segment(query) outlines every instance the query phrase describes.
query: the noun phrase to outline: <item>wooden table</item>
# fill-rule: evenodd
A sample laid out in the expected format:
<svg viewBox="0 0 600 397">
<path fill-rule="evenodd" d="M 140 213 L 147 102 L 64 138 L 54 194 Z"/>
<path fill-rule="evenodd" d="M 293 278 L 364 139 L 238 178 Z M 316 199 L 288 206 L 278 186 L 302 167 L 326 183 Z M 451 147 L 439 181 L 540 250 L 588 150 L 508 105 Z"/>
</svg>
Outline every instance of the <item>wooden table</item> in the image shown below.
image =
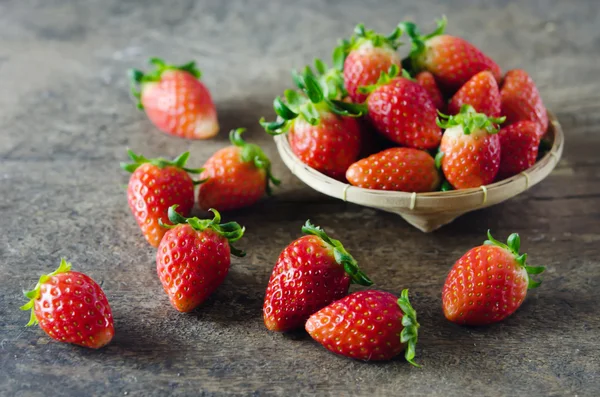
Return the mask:
<svg viewBox="0 0 600 397">
<path fill-rule="evenodd" d="M 183 1 L 179 2 L 106 0 L 102 1 L 8 0 L 0 5 L 0 396 L 72 395 L 77 396 L 240 395 L 525 396 L 600 395 L 600 167 L 600 8 L 596 0 L 562 1 L 523 1 L 521 6 L 501 0 L 488 1 L 414 2 L 352 0 L 340 1 Z M 406 17 L 430 27 L 441 14 L 448 15 L 450 33 L 466 37 L 496 59 L 504 69 L 526 68 L 537 82 L 547 106 L 557 113 L 566 133 L 566 151 L 558 167 L 548 179 L 513 200 L 462 217 L 435 233 L 423 234 L 393 215 L 353 205 L 315 193 L 293 177 L 280 161 L 271 140 L 256 123 L 260 116 L 272 117 L 271 100 L 291 84 L 289 69 L 301 67 L 317 56 L 327 59 L 338 38 L 349 35 L 357 21 L 385 33 Z M 193 314 L 179 314 L 170 306 L 155 273 L 154 250 L 142 239 L 127 206 L 124 189 L 128 176 L 117 167 L 128 147 L 150 156 L 173 156 L 190 149 L 192 166 L 201 166 L 211 153 L 227 144 L 227 130 L 240 126 L 249 127 L 248 138 L 265 146 L 283 183 L 275 196 L 250 209 L 227 214 L 247 227 L 246 237 L 237 244 L 250 254 L 234 261 L 228 278 L 211 299 Z M 300 227 L 308 217 L 341 240 L 381 289 L 396 292 L 408 287 L 422 324 L 417 359 L 424 367 L 416 370 L 401 359 L 385 363 L 366 363 L 333 356 L 302 332 L 285 335 L 266 332 L 261 317 L 262 300 L 271 269 L 281 249 L 300 235 Z M 532 264 L 548 266 L 542 286 L 531 293 L 518 313 L 502 323 L 484 328 L 464 328 L 446 322 L 441 311 L 440 291 L 450 265 L 469 248 L 482 242 L 489 227 L 499 239 L 518 231 Z M 97 352 L 53 342 L 41 330 L 24 328 L 28 315 L 17 309 L 23 302 L 21 290 L 32 286 L 39 275 L 54 269 L 62 256 L 103 284 L 115 316 L 116 335 L 111 345 Z M 133 105 L 129 97 L 125 69 L 143 65 L 149 56 L 160 56 L 177 63 L 197 59 L 217 104 L 223 133 L 209 142 L 190 142 L 159 133 Z"/>
</svg>

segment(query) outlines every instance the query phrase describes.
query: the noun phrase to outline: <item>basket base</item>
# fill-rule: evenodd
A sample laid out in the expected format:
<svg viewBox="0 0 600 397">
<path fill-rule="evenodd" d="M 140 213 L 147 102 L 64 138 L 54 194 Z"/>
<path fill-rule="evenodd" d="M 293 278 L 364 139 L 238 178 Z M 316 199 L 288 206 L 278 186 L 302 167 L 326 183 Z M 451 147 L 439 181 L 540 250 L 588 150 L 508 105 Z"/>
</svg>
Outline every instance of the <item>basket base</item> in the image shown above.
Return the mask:
<svg viewBox="0 0 600 397">
<path fill-rule="evenodd" d="M 423 232 L 428 233 L 433 231 L 451 222 L 466 212 L 450 213 L 437 213 L 429 214 L 425 213 L 401 212 L 395 212 L 410 224 L 417 228 Z"/>
</svg>

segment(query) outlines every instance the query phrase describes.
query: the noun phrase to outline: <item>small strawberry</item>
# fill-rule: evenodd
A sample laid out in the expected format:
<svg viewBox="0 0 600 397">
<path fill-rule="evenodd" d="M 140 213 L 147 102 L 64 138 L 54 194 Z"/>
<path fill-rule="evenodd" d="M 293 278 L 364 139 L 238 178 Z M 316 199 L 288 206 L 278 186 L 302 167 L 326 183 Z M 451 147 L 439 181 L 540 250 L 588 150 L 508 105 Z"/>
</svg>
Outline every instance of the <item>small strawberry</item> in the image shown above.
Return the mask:
<svg viewBox="0 0 600 397">
<path fill-rule="evenodd" d="M 444 120 L 438 120 L 438 124 L 445 130 L 436 160 L 441 166 L 447 181 L 456 189 L 472 188 L 491 183 L 495 178 L 499 168 L 500 162 L 501 147 L 496 125 L 503 122 L 505 118 L 489 118 L 484 114 L 475 112 L 471 105 L 463 105 L 460 112 L 453 116 L 440 115 Z"/>
<path fill-rule="evenodd" d="M 334 52 L 333 58 L 337 69 L 343 72 L 345 87 L 353 103 L 363 103 L 368 95 L 359 91 L 360 87 L 371 85 L 376 83 L 382 72 L 387 72 L 392 65 L 400 66 L 400 58 L 396 50 L 400 44 L 398 40 L 402 33 L 398 27 L 389 36 L 385 37 L 371 30 L 365 30 L 364 24 L 358 24 L 354 30 L 354 34 L 350 40 L 343 40 Z"/>
<path fill-rule="evenodd" d="M 332 302 L 345 296 L 351 283 L 370 286 L 372 282 L 359 269 L 356 261 L 345 249 L 340 241 L 330 238 L 323 229 L 316 227 L 307 221 L 302 230 L 306 235 L 296 240 L 286 247 L 280 255 L 274 268 L 267 287 L 263 310 L 265 326 L 272 331 L 287 331 L 302 327 L 309 316 Z"/>
<path fill-rule="evenodd" d="M 493 238 L 488 230 L 488 240 L 481 246 L 471 249 L 454 264 L 447 277 L 442 292 L 443 310 L 447 319 L 458 324 L 473 325 L 485 325 L 500 321 L 514 313 L 524 301 L 528 289 L 539 287 L 540 283 L 530 279 L 530 275 L 538 274 L 544 271 L 545 267 L 535 267 L 527 266 L 526 262 L 527 254 L 519 254 L 520 242 L 519 234 L 514 233 L 509 236 L 507 244 L 501 243 Z"/>
<path fill-rule="evenodd" d="M 243 236 L 245 229 L 235 222 L 220 224 L 221 218 L 218 211 L 211 209 L 214 214 L 214 220 L 201 220 L 197 218 L 185 218 L 176 212 L 176 206 L 171 206 L 169 210 L 169 219 L 173 224 L 166 233 L 158 248 L 156 258 L 157 272 L 164 289 L 168 295 L 172 305 L 180 312 L 190 312 L 206 300 L 224 280 L 229 270 L 231 255 L 243 257 L 245 253 L 234 248 L 231 244 Z"/>
<path fill-rule="evenodd" d="M 441 131 L 436 122 L 437 110 L 427 91 L 419 84 L 406 77 L 397 77 L 399 69 L 393 64 L 388 73 L 383 73 L 376 85 L 360 88 L 364 92 L 370 92 L 366 102 L 368 109 L 368 115 L 374 126 L 379 132 L 389 139 L 399 144 L 419 149 L 432 149 L 439 145 L 441 137 Z"/>
<path fill-rule="evenodd" d="M 109 343 L 114 335 L 113 317 L 108 301 L 100 286 L 88 276 L 82 273 L 71 271 L 71 264 L 62 259 L 58 269 L 49 274 L 41 276 L 38 282 L 33 290 L 25 292 L 25 297 L 30 301 L 20 308 L 24 310 L 31 310 L 31 316 L 27 327 L 38 323 L 44 332 L 57 341 L 74 344 L 95 349 L 101 348 Z"/>
<path fill-rule="evenodd" d="M 412 49 L 409 55 L 414 71 L 426 70 L 432 73 L 438 82 L 445 87 L 456 89 L 463 85 L 476 74 L 485 70 L 490 70 L 495 79 L 500 83 L 502 75 L 500 67 L 490 58 L 473 45 L 462 38 L 443 34 L 447 22 L 445 18 L 437 22 L 438 26 L 435 31 L 427 35 L 421 35 L 414 23 L 408 22 L 401 23 L 400 27 L 405 30 L 412 40 Z"/>
<path fill-rule="evenodd" d="M 504 77 L 503 84 L 500 91 L 502 107 L 502 114 L 506 116 L 506 125 L 525 120 L 535 121 L 541 125 L 540 134 L 544 135 L 548 128 L 548 116 L 537 87 L 531 77 L 523 70 L 516 69 L 508 71 Z"/>
<path fill-rule="evenodd" d="M 157 69 L 145 75 L 141 70 L 133 69 L 129 71 L 132 95 L 137 99 L 139 108 L 144 109 L 151 122 L 159 129 L 168 134 L 190 139 L 207 139 L 217 135 L 219 128 L 215 107 L 208 90 L 200 80 L 201 73 L 192 62 L 179 66 L 165 64 L 163 60 L 153 57 L 150 62 Z"/>
<path fill-rule="evenodd" d="M 440 176 L 433 157 L 425 151 L 409 148 L 390 148 L 361 160 L 351 165 L 346 173 L 346 177 L 350 184 L 363 188 L 381 190 L 386 190 L 412 192 L 427 192 L 436 190 L 440 182 Z"/>
<path fill-rule="evenodd" d="M 500 93 L 497 82 L 491 72 L 486 70 L 475 75 L 464 84 L 454 95 L 451 99 L 448 105 L 448 112 L 453 115 L 458 114 L 463 105 L 471 105 L 477 113 L 482 113 L 490 117 L 500 117 L 501 109 L 501 100 Z"/>
<path fill-rule="evenodd" d="M 175 204 L 179 206 L 181 213 L 185 216 L 189 215 L 194 204 L 194 182 L 187 173 L 198 173 L 204 171 L 200 169 L 193 169 L 185 168 L 185 164 L 189 156 L 189 152 L 185 152 L 172 161 L 161 158 L 148 159 L 129 150 L 128 153 L 134 163 L 122 163 L 121 167 L 125 170 L 132 173 L 128 185 L 127 193 L 129 206 L 145 238 L 153 247 L 157 247 L 166 231 L 159 224 L 159 219 L 168 222 L 168 208 Z"/>
<path fill-rule="evenodd" d="M 445 111 L 446 105 L 443 95 L 435 80 L 434 75 L 427 71 L 422 71 L 415 76 L 415 80 L 427 91 L 435 106 L 439 111 Z"/>
<path fill-rule="evenodd" d="M 399 299 L 389 292 L 370 290 L 356 292 L 325 307 L 311 316 L 306 323 L 305 327 L 311 337 L 333 353 L 360 360 L 390 360 L 405 350 L 405 359 L 413 365 L 419 367 L 414 361 L 419 325 L 416 312 L 411 305 L 408 298 L 408 290 L 404 289 Z"/>
<path fill-rule="evenodd" d="M 246 143 L 242 138 L 242 133 L 246 130 L 241 128 L 230 132 L 230 140 L 233 146 L 226 147 L 213 154 L 203 166 L 204 170 L 200 177 L 206 181 L 200 185 L 198 196 L 199 206 L 204 210 L 211 208 L 224 211 L 250 206 L 260 200 L 266 192 L 271 193 L 269 182 L 279 186 L 280 181 L 271 175 L 271 162 L 258 145 Z"/>
<path fill-rule="evenodd" d="M 535 164 L 538 153 L 538 149 L 540 144 L 541 128 L 538 123 L 531 121 L 520 121 L 502 128 L 499 132 L 501 147 L 501 160 L 498 175 L 498 179 L 505 179 L 526 170 Z"/>
</svg>

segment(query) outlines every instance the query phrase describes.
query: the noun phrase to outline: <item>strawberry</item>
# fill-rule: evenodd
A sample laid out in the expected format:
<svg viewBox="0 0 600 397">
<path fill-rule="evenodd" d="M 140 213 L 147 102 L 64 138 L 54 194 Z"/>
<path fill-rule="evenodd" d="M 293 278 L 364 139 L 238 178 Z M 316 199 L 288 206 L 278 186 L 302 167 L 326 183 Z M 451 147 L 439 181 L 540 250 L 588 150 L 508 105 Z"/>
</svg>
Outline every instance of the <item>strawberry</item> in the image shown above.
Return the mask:
<svg viewBox="0 0 600 397">
<path fill-rule="evenodd" d="M 29 302 L 20 308 L 24 310 L 31 310 L 31 317 L 27 326 L 39 324 L 43 331 L 55 340 L 96 349 L 103 347 L 111 341 L 114 335 L 113 317 L 107 298 L 99 285 L 87 275 L 79 272 L 71 271 L 71 265 L 63 258 L 57 270 L 49 274 L 41 276 L 34 289 L 24 293 Z"/>
<path fill-rule="evenodd" d="M 520 121 L 502 128 L 499 132 L 501 147 L 501 160 L 498 175 L 498 179 L 504 179 L 510 177 L 528 169 L 536 162 L 541 134 L 540 132 L 541 128 L 538 123 L 531 121 Z"/>
<path fill-rule="evenodd" d="M 426 192 L 436 190 L 440 182 L 440 176 L 433 157 L 428 152 L 410 148 L 390 148 L 361 160 L 351 165 L 346 173 L 346 177 L 350 184 L 363 188 L 381 190 L 387 190 L 411 192 Z"/>
<path fill-rule="evenodd" d="M 501 97 L 502 114 L 506 116 L 506 125 L 525 120 L 535 121 L 541 125 L 540 134 L 542 135 L 548 130 L 548 116 L 537 87 L 530 76 L 523 70 L 516 69 L 508 71 L 504 77 L 503 85 L 500 91 Z"/>
<path fill-rule="evenodd" d="M 345 87 L 353 103 L 363 103 L 368 95 L 359 91 L 359 87 L 375 84 L 382 73 L 388 71 L 392 65 L 400 66 L 401 60 L 396 50 L 400 44 L 398 40 L 402 33 L 398 27 L 389 36 L 385 37 L 371 30 L 365 30 L 364 24 L 360 24 L 355 27 L 354 34 L 350 40 L 343 40 L 335 50 L 333 56 L 336 67 L 343 72 Z"/>
<path fill-rule="evenodd" d="M 486 70 L 475 75 L 464 84 L 454 95 L 449 102 L 448 107 L 448 112 L 453 115 L 458 114 L 462 106 L 466 104 L 472 106 L 476 112 L 485 114 L 490 117 L 500 117 L 501 109 L 501 100 L 500 93 L 497 82 L 491 72 Z"/>
<path fill-rule="evenodd" d="M 495 124 L 502 123 L 505 118 L 489 118 L 484 114 L 475 112 L 471 105 L 463 105 L 460 112 L 454 116 L 441 115 L 442 120 L 438 120 L 438 124 L 446 129 L 442 138 L 439 152 L 435 161 L 440 164 L 447 180 L 454 188 L 460 189 L 477 187 L 491 183 L 495 178 L 499 168 L 501 148 L 500 141 Z"/>
<path fill-rule="evenodd" d="M 355 292 L 329 305 L 312 315 L 308 320 L 305 327 L 311 337 L 333 353 L 360 360 L 390 360 L 405 350 L 405 357 L 408 362 L 418 367 L 414 360 L 419 324 L 416 317 L 416 312 L 411 305 L 408 298 L 408 290 L 404 289 L 399 299 L 389 292 L 370 290 Z"/>
<path fill-rule="evenodd" d="M 171 206 L 169 210 L 169 219 L 173 225 L 164 225 L 170 229 L 166 233 L 158 248 L 156 257 L 157 273 L 165 291 L 168 295 L 172 305 L 180 312 L 190 312 L 206 300 L 224 280 L 229 270 L 230 264 L 230 255 L 245 256 L 244 252 L 234 248 L 231 244 L 243 236 L 245 229 L 235 222 L 220 224 L 221 218 L 218 211 L 211 209 L 214 214 L 214 220 L 201 220 L 197 218 L 186 218 L 176 212 L 176 206 Z"/>
<path fill-rule="evenodd" d="M 529 289 L 538 287 L 541 283 L 530 279 L 530 275 L 538 274 L 544 271 L 545 267 L 531 267 L 526 264 L 527 254 L 519 254 L 520 242 L 519 234 L 514 233 L 510 235 L 506 244 L 501 243 L 493 238 L 488 230 L 488 239 L 483 245 L 471 249 L 454 264 L 447 277 L 442 292 L 443 310 L 447 319 L 458 324 L 473 325 L 485 325 L 500 321 L 509 316 L 517 310 L 523 302 Z"/>
<path fill-rule="evenodd" d="M 370 92 L 366 102 L 368 109 L 368 115 L 374 126 L 379 132 L 389 139 L 399 144 L 419 149 L 432 149 L 439 145 L 441 137 L 441 131 L 436 122 L 437 110 L 427 91 L 419 84 L 406 77 L 396 77 L 399 70 L 394 64 L 388 73 L 383 73 L 377 84 L 362 88 L 362 92 Z"/>
<path fill-rule="evenodd" d="M 132 173 L 128 185 L 127 193 L 129 206 L 145 238 L 153 247 L 157 247 L 166 231 L 159 224 L 159 219 L 168 222 L 168 208 L 175 204 L 179 206 L 181 213 L 185 216 L 189 215 L 194 204 L 194 182 L 187 173 L 198 173 L 204 171 L 200 169 L 193 169 L 185 168 L 185 164 L 189 156 L 189 152 L 185 152 L 172 161 L 161 158 L 148 159 L 129 150 L 128 153 L 134 163 L 122 163 L 121 167 L 125 170 Z"/>
<path fill-rule="evenodd" d="M 271 194 L 269 182 L 279 186 L 280 181 L 271 175 L 271 162 L 258 145 L 246 143 L 242 138 L 242 133 L 246 130 L 241 128 L 230 132 L 230 140 L 233 145 L 222 149 L 212 155 L 203 166 L 204 170 L 200 177 L 206 181 L 200 185 L 198 196 L 199 206 L 204 210 L 212 208 L 222 211 L 236 209 L 252 205 L 262 198 L 265 193 Z"/>
<path fill-rule="evenodd" d="M 473 45 L 462 38 L 443 34 L 447 22 L 444 18 L 438 22 L 437 30 L 427 35 L 421 35 L 414 23 L 408 22 L 401 23 L 400 27 L 405 30 L 412 40 L 412 47 L 409 57 L 414 71 L 426 70 L 432 73 L 440 84 L 449 88 L 456 89 L 462 86 L 472 77 L 481 71 L 490 70 L 497 82 L 501 81 L 502 74 L 499 66 L 490 58 Z"/>
<path fill-rule="evenodd" d="M 264 321 L 267 328 L 272 331 L 287 331 L 302 327 L 310 315 L 334 301 L 347 295 L 350 282 L 362 285 L 369 285 L 373 284 L 359 268 L 356 261 L 345 249 L 340 241 L 330 238 L 323 229 L 316 227 L 307 221 L 302 230 L 306 235 L 294 241 L 285 248 L 280 255 L 275 265 L 267 287 L 263 309 Z"/>
<path fill-rule="evenodd" d="M 133 69 L 129 71 L 132 95 L 138 100 L 138 108 L 144 109 L 151 122 L 159 129 L 166 133 L 188 139 L 206 139 L 214 136 L 219 132 L 216 110 L 208 90 L 200 80 L 201 73 L 192 62 L 179 66 L 165 64 L 163 60 L 153 57 L 150 62 L 157 69 L 145 75 L 141 70 Z"/>
<path fill-rule="evenodd" d="M 446 105 L 443 95 L 435 80 L 434 75 L 427 71 L 422 71 L 415 76 L 415 80 L 427 91 L 436 108 L 440 111 L 445 111 Z"/>
</svg>

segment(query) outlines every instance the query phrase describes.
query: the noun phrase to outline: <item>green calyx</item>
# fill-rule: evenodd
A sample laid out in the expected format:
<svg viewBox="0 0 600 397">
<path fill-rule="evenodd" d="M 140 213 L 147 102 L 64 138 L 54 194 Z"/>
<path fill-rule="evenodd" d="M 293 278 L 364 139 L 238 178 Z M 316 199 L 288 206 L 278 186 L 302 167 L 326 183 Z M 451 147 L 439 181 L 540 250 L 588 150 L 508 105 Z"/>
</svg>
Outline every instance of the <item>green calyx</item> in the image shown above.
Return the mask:
<svg viewBox="0 0 600 397">
<path fill-rule="evenodd" d="M 400 335 L 400 339 L 401 343 L 406 344 L 405 357 L 408 362 L 414 366 L 422 367 L 414 361 L 416 349 L 416 345 L 418 341 L 418 330 L 420 325 L 417 321 L 417 314 L 409 300 L 408 293 L 408 289 L 404 289 L 398 299 L 397 303 L 403 313 L 402 321 L 403 329 Z"/>
<path fill-rule="evenodd" d="M 245 132 L 246 128 L 240 128 L 230 131 L 229 137 L 232 144 L 237 147 L 241 148 L 242 152 L 241 153 L 242 161 L 246 163 L 253 163 L 257 168 L 266 170 L 267 178 L 265 189 L 269 196 L 272 192 L 270 184 L 271 182 L 276 186 L 280 185 L 280 180 L 274 177 L 271 172 L 271 163 L 269 159 L 258 145 L 245 142 L 242 137 L 243 132 Z"/>
<path fill-rule="evenodd" d="M 189 173 L 198 174 L 204 171 L 204 168 L 194 169 L 184 167 L 189 157 L 190 153 L 186 151 L 173 160 L 168 160 L 161 157 L 159 158 L 148 159 L 142 155 L 138 155 L 131 150 L 126 151 L 133 162 L 129 163 L 125 163 L 123 162 L 120 164 L 121 168 L 128 172 L 133 173 L 141 164 L 149 163 L 161 169 L 162 169 L 168 166 L 173 166 L 181 169 Z M 195 185 L 205 182 L 205 179 L 200 181 L 194 181 Z"/>
<path fill-rule="evenodd" d="M 345 249 L 339 240 L 333 239 L 328 236 L 322 228 L 321 228 L 312 224 L 308 219 L 302 228 L 302 232 L 308 235 L 314 235 L 322 239 L 327 244 L 333 248 L 335 261 L 342 266 L 347 274 L 349 275 L 353 283 L 365 286 L 369 286 L 374 283 L 360 270 L 356 261 Z"/>
<path fill-rule="evenodd" d="M 527 254 L 519 254 L 520 244 L 520 238 L 518 234 L 514 233 L 509 236 L 507 240 L 507 244 L 502 243 L 492 237 L 491 233 L 488 229 L 487 235 L 488 239 L 484 243 L 484 245 L 491 245 L 500 247 L 509 251 L 514 255 L 518 264 L 525 269 L 528 275 L 535 275 L 540 274 L 545 271 L 545 267 L 541 266 L 529 266 L 526 264 Z M 541 283 L 541 281 L 535 281 L 528 277 L 528 289 L 537 288 Z"/>
<path fill-rule="evenodd" d="M 165 71 L 172 70 L 178 70 L 188 72 L 198 79 L 201 79 L 201 71 L 196 66 L 195 62 L 192 61 L 182 65 L 173 65 L 167 64 L 160 58 L 152 57 L 154 58 L 150 58 L 149 63 L 154 66 L 155 69 L 147 73 L 145 73 L 137 69 L 132 69 L 128 70 L 128 76 L 130 81 L 131 93 L 136 99 L 138 108 L 143 110 L 143 105 L 141 102 L 141 88 L 144 83 L 160 81 L 162 75 Z"/>
<path fill-rule="evenodd" d="M 432 32 L 426 35 L 422 35 L 414 22 L 403 22 L 399 24 L 400 29 L 401 29 L 407 33 L 411 40 L 411 50 L 407 58 L 402 63 L 404 67 L 410 67 L 413 72 L 419 70 L 418 63 L 418 59 L 421 54 L 423 54 L 426 48 L 426 42 L 430 39 L 436 36 L 442 35 L 444 32 L 447 24 L 447 20 L 445 16 L 442 16 L 442 18 L 436 21 L 437 25 L 436 29 Z"/>
<path fill-rule="evenodd" d="M 168 217 L 172 225 L 164 224 L 161 218 L 158 223 L 163 227 L 171 229 L 180 224 L 188 224 L 195 230 L 201 232 L 208 229 L 211 229 L 228 240 L 230 248 L 231 254 L 239 257 L 243 257 L 247 254 L 243 251 L 235 248 L 232 244 L 242 238 L 245 231 L 245 227 L 241 227 L 237 222 L 230 222 L 221 224 L 221 214 L 215 209 L 209 209 L 214 215 L 214 219 L 200 219 L 196 217 L 187 218 L 176 212 L 178 205 L 174 205 L 168 208 Z"/>
<path fill-rule="evenodd" d="M 458 115 L 446 115 L 438 111 L 439 116 L 436 121 L 438 126 L 445 129 L 456 126 L 461 126 L 465 135 L 469 135 L 474 131 L 483 129 L 490 134 L 495 134 L 499 130 L 498 125 L 505 121 L 506 117 L 495 118 L 489 117 L 482 113 L 477 113 L 471 105 L 463 104 Z"/>
<path fill-rule="evenodd" d="M 59 266 L 54 272 L 47 274 L 41 276 L 37 284 L 32 290 L 23 292 L 25 297 L 30 300 L 26 304 L 20 307 L 21 310 L 30 310 L 30 319 L 26 326 L 31 326 L 37 324 L 38 320 L 36 316 L 34 307 L 35 303 L 35 300 L 39 298 L 41 294 L 41 286 L 45 283 L 52 277 L 58 274 L 70 272 L 71 268 L 71 263 L 67 262 L 65 258 L 62 258 Z"/>
<path fill-rule="evenodd" d="M 394 79 L 400 77 L 410 80 L 414 82 L 414 78 L 409 74 L 407 70 L 401 69 L 396 65 L 392 64 L 387 72 L 381 72 L 380 76 L 377 82 L 374 84 L 366 86 L 362 86 L 358 88 L 358 92 L 365 94 L 369 94 L 379 87 L 380 87 L 389 83 Z"/>
</svg>

